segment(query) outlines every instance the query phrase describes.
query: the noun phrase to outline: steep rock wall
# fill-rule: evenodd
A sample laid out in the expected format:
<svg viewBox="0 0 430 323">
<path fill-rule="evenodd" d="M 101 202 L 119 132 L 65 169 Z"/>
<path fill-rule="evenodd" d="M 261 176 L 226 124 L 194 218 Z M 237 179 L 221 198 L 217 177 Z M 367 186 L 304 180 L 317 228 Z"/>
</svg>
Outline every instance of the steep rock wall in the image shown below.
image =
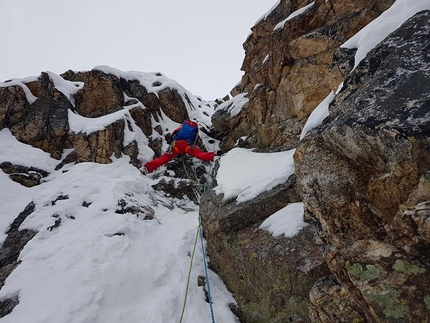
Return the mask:
<svg viewBox="0 0 430 323">
<path fill-rule="evenodd" d="M 265 149 L 291 149 L 297 145 L 301 130 L 308 116 L 319 103 L 333 90 L 335 91 L 344 78 L 345 67 L 349 73 L 349 64 L 341 67 L 334 63 L 338 56 L 344 58 L 345 53 L 334 55 L 338 47 L 390 6 L 395 0 L 374 1 L 370 0 L 361 0 L 352 2 L 347 0 L 317 0 L 313 2 L 305 0 L 281 0 L 278 5 L 251 28 L 252 32 L 244 43 L 245 57 L 242 67 L 244 74 L 241 81 L 232 91 L 233 95 L 247 93 L 249 101 L 242 109 L 240 114 L 231 117 L 231 127 L 226 131 L 218 120 L 223 115 L 222 111 L 216 112 L 212 118 L 215 129 L 226 134 L 222 144 L 223 149 L 228 149 L 235 145 L 239 138 L 246 136 L 246 146 Z M 308 9 L 295 17 L 289 16 L 308 5 Z"/>
<path fill-rule="evenodd" d="M 429 285 L 421 283 L 430 279 L 428 221 L 430 200 L 428 174 L 430 167 L 430 89 L 430 66 L 428 41 L 430 34 L 430 11 L 417 14 L 370 52 L 345 81 L 343 88 L 330 107 L 330 115 L 323 124 L 306 137 L 299 146 L 296 153 L 296 172 L 301 193 L 309 216 L 318 221 L 327 251 L 325 257 L 333 276 L 315 285 L 311 293 L 313 322 L 337 322 L 341 317 L 356 318 L 356 322 L 426 322 L 430 320 Z M 345 299 L 351 306 L 352 310 L 345 306 Z"/>
<path fill-rule="evenodd" d="M 201 208 L 204 229 L 208 231 L 208 251 L 213 265 L 235 295 L 246 322 L 329 322 L 428 322 L 429 292 L 427 286 L 420 286 L 420 282 L 429 280 L 428 243 L 429 187 L 429 106 L 428 13 L 422 13 L 403 26 L 381 44 L 351 73 L 355 51 L 338 48 L 341 44 L 390 6 L 394 1 L 318 1 L 298 17 L 286 22 L 283 28 L 273 28 L 292 12 L 311 2 L 280 1 L 278 6 L 256 25 L 245 43 L 246 55 L 242 68 L 245 72 L 241 82 L 232 92 L 236 97 L 245 93 L 248 99 L 238 114 L 233 114 L 236 103 L 232 100 L 222 105 L 212 118 L 215 128 L 225 134 L 222 146 L 227 149 L 237 145 L 269 151 L 296 147 L 302 127 L 311 111 L 348 76 L 330 109 L 330 116 L 325 123 L 299 144 L 295 158 L 299 194 L 306 206 L 305 218 L 319 230 L 314 242 L 321 238 L 325 247 L 322 253 L 331 275 L 316 280 L 309 292 L 309 316 L 285 316 L 287 312 L 294 313 L 294 306 L 287 302 L 278 307 L 263 297 L 261 291 L 266 285 L 265 278 L 252 280 L 253 285 L 239 282 L 242 273 L 248 274 L 271 259 L 262 257 L 251 258 L 248 251 L 260 243 L 259 251 L 266 250 L 255 219 L 256 210 L 247 206 L 241 208 L 230 202 L 220 202 L 220 197 L 212 196 L 203 199 Z M 284 254 L 282 262 L 275 265 L 283 268 L 286 279 L 294 269 L 286 265 L 289 259 L 304 255 Z M 225 230 L 229 218 L 241 223 L 241 229 Z M 270 197 L 260 196 L 262 205 L 270 203 Z M 273 312 L 265 312 L 266 304 L 271 304 Z M 260 221 L 272 213 L 259 216 Z M 221 259 L 230 259 L 227 266 Z M 289 295 L 284 288 L 280 294 Z"/>
</svg>

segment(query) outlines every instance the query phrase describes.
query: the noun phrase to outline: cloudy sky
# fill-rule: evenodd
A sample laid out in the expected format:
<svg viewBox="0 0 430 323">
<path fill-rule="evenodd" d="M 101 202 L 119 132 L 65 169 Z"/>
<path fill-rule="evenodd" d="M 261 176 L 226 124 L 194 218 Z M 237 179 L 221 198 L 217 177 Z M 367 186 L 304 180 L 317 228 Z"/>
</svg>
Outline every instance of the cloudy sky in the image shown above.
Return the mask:
<svg viewBox="0 0 430 323">
<path fill-rule="evenodd" d="M 259 18 L 272 8 L 277 0 L 219 0 L 215 1 L 199 0 L 90 0 L 59 1 L 55 0 L 15 0 L 0 2 L 0 38 L 2 46 L 0 53 L 0 82 L 8 79 L 39 75 L 41 71 L 49 71 L 60 74 L 69 69 L 76 71 L 89 70 L 98 65 L 107 65 L 124 71 L 159 72 L 178 82 L 194 94 L 199 95 L 208 100 L 226 95 L 240 80 L 243 73 L 240 69 L 244 56 L 242 45 L 250 33 L 250 29 Z"/>
</svg>

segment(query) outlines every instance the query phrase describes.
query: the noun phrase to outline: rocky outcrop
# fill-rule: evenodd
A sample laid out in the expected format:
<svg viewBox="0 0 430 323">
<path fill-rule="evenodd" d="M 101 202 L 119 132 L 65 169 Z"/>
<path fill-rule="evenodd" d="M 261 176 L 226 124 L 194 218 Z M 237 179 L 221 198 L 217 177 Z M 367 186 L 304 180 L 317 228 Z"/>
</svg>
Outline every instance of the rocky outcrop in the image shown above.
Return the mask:
<svg viewBox="0 0 430 323">
<path fill-rule="evenodd" d="M 15 85 L 8 87 L 0 87 L 0 129 L 9 128 L 13 135 L 19 140 L 50 153 L 52 157 L 60 159 L 63 149 L 70 147 L 67 141 L 69 131 L 68 120 L 68 110 L 73 108 L 72 104 L 65 95 L 56 89 L 53 82 L 47 73 L 42 73 L 38 79 L 21 85 Z M 33 102 L 29 102 L 24 89 L 30 91 L 37 99 Z"/>
<path fill-rule="evenodd" d="M 345 0 L 316 0 L 313 5 L 311 0 L 281 0 L 278 5 L 252 28 L 252 32 L 244 44 L 245 58 L 242 67 L 244 74 L 241 81 L 232 91 L 233 95 L 247 93 L 249 100 L 239 114 L 230 116 L 234 125 L 227 133 L 222 145 L 222 149 L 228 149 L 235 145 L 239 138 L 246 136 L 246 144 L 251 147 L 266 149 L 290 149 L 297 146 L 301 130 L 308 116 L 314 109 L 331 91 L 335 91 L 345 76 L 345 68 L 350 68 L 349 64 L 333 64 L 340 58 L 345 61 L 345 53 L 340 54 L 338 48 L 359 30 L 378 16 L 392 4 L 393 0 L 376 1 L 370 0 L 349 1 Z M 226 117 L 216 113 L 213 117 L 213 123 L 218 131 L 227 131 L 218 127 L 217 117 Z M 289 15 L 308 5 L 307 10 L 296 16 Z"/>
<path fill-rule="evenodd" d="M 129 155 L 134 166 L 141 166 L 137 157 L 139 153 L 136 140 L 124 145 L 124 135 L 125 127 L 133 131 L 132 123 L 136 124 L 149 139 L 149 145 L 159 156 L 161 152 L 161 135 L 166 135 L 163 128 L 152 126 L 152 120 L 159 122 L 163 115 L 178 123 L 187 118 L 189 109 L 198 109 L 185 92 L 181 94 L 177 88 L 163 87 L 162 81 L 167 79 L 161 74 L 152 75 L 153 80 L 160 79 L 152 84 L 146 84 L 124 75 L 95 68 L 91 71 L 83 72 L 68 71 L 60 76 L 43 72 L 38 79 L 13 82 L 8 87 L 6 82 L 0 89 L 0 130 L 7 127 L 19 141 L 41 149 L 51 154 L 52 158 L 67 160 L 67 162 L 87 162 L 110 163 L 112 156 L 119 157 L 123 154 Z M 90 131 L 70 129 L 69 112 L 88 118 L 97 118 L 123 111 L 128 109 L 130 118 L 121 117 L 101 128 Z M 64 150 L 74 148 L 70 156 L 62 156 Z M 57 167 L 62 167 L 64 162 Z"/>
<path fill-rule="evenodd" d="M 49 175 L 49 173 L 43 170 L 32 167 L 26 167 L 19 165 L 14 165 L 9 162 L 5 162 L 0 164 L 0 169 L 6 174 L 8 174 L 11 179 L 19 183 L 24 186 L 28 187 L 32 187 L 40 184 L 41 179 Z"/>
<path fill-rule="evenodd" d="M 98 117 L 112 113 L 121 110 L 125 103 L 123 91 L 121 87 L 120 79 L 117 76 L 103 72 L 96 69 L 95 70 L 84 72 L 78 72 L 68 71 L 61 75 L 64 79 L 75 82 L 83 82 L 84 86 L 74 97 L 75 105 L 74 109 L 79 115 L 92 118 Z"/>
<path fill-rule="evenodd" d="M 429 15 L 426 11 L 410 20 L 373 50 L 353 71 L 355 50 L 338 46 L 391 5 L 394 1 L 359 1 L 354 3 L 339 1 L 317 1 L 298 17 L 285 22 L 283 27 L 273 27 L 296 9 L 311 2 L 280 1 L 278 7 L 256 25 L 245 43 L 246 57 L 242 67 L 245 71 L 242 81 L 232 92 L 236 97 L 223 104 L 213 116 L 213 124 L 218 131 L 225 132 L 222 147 L 227 149 L 237 144 L 265 150 L 275 150 L 295 147 L 304 122 L 311 111 L 328 93 L 322 93 L 320 89 L 333 90 L 346 78 L 342 89 L 330 107 L 330 115 L 321 126 L 306 137 L 298 146 L 295 157 L 299 194 L 306 206 L 306 219 L 314 224 L 318 233 L 307 242 L 322 240 L 324 247 L 323 256 L 331 274 L 324 277 L 308 276 L 315 283 L 308 290 L 310 312 L 306 316 L 282 317 L 282 312 L 293 311 L 294 306 L 287 302 L 281 307 L 269 302 L 275 312 L 264 312 L 260 306 L 267 300 L 259 292 L 267 286 L 265 275 L 276 267 L 265 267 L 265 245 L 274 246 L 257 230 L 260 206 L 241 207 L 210 195 L 202 198 L 202 222 L 207 233 L 208 249 L 212 265 L 233 292 L 246 322 L 265 322 L 291 321 L 338 322 L 427 322 L 429 318 L 429 288 L 419 283 L 429 279 L 429 229 L 428 222 L 430 198 L 429 147 L 430 93 L 428 89 L 430 70 L 428 57 Z M 247 285 L 241 274 L 258 270 L 259 265 L 264 269 L 258 279 Z M 299 259 L 302 254 L 290 253 L 277 266 L 284 266 L 292 259 Z M 269 204 L 270 196 L 257 201 L 263 206 Z M 246 93 L 247 102 L 234 99 Z M 281 290 L 273 299 L 289 293 Z M 320 15 L 325 12 L 326 21 Z"/>
<path fill-rule="evenodd" d="M 430 153 L 429 137 L 430 115 L 430 92 L 428 86 L 430 79 L 430 62 L 428 58 L 428 47 L 430 12 L 426 11 L 416 15 L 372 50 L 345 81 L 343 88 L 330 107 L 330 115 L 321 126 L 307 135 L 296 151 L 296 172 L 300 189 L 308 214 L 319 222 L 321 230 L 320 234 L 326 245 L 326 261 L 333 275 L 329 280 L 315 285 L 312 292 L 313 318 L 314 322 L 334 322 L 336 317 L 354 318 L 358 322 L 426 322 L 430 320 L 430 288 L 424 282 L 430 279 L 428 220 L 430 195 L 429 187 Z"/>
<path fill-rule="evenodd" d="M 392 4 L 394 0 L 373 1 L 319 0 L 281 0 L 275 8 L 255 25 L 244 45 L 246 54 L 242 69 L 245 73 L 240 83 L 232 91 L 236 98 L 221 104 L 213 119 L 214 128 L 223 133 L 222 149 L 228 149 L 237 144 L 269 151 L 298 147 L 295 156 L 297 181 L 292 176 L 288 182 L 245 203 L 229 201 L 209 190 L 201 199 L 201 214 L 211 268 L 219 274 L 236 298 L 238 306 L 235 310 L 244 323 L 273 322 L 425 322 L 430 320 L 430 288 L 422 282 L 429 282 L 430 200 L 429 90 L 430 70 L 428 55 L 429 12 L 420 13 L 379 45 L 352 72 L 354 51 L 338 47 Z M 188 115 L 189 109 L 198 108 L 186 93 L 164 86 L 161 76 L 149 84 L 123 74 L 95 69 L 87 72 L 65 72 L 59 80 L 49 73 L 42 73 L 39 79 L 0 87 L 0 129 L 9 128 L 18 140 L 42 149 L 61 161 L 57 169 L 66 163 L 86 161 L 109 163 L 112 156 L 129 155 L 133 164 L 139 165 L 137 141 L 124 143 L 124 135 L 137 125 L 149 139 L 149 146 L 160 155 L 165 129 L 152 125 L 165 115 L 178 123 Z M 191 171 L 197 178 L 188 178 L 190 168 L 186 160 L 171 163 L 165 175 L 187 178 L 183 181 L 162 179 L 152 187 L 166 194 L 151 197 L 168 208 L 182 198 L 197 202 L 199 191 L 192 188 L 189 182 L 206 187 L 204 165 Z M 258 228 L 267 217 L 289 204 L 304 201 L 308 226 L 293 238 L 275 237 Z M 20 232 L 18 223 L 9 231 L 2 252 L 2 280 L 18 265 L 16 256 L 34 232 Z M 336 90 L 346 76 L 343 88 L 330 106 L 330 115 L 321 126 L 311 132 L 299 143 L 299 134 L 311 111 L 332 90 Z M 75 131 L 70 128 L 69 112 L 88 118 L 98 118 L 128 109 L 128 114 L 95 131 Z M 2 163 L 0 167 L 28 186 L 36 185 L 44 174 L 40 170 Z M 131 198 L 119 199 L 116 212 L 138 214 L 147 220 L 155 218 L 154 211 L 144 206 L 132 207 Z M 11 311 L 19 300 L 13 297 L 0 303 L 0 316 Z M 75 88 L 72 96 L 63 93 L 57 81 Z M 306 6 L 306 10 L 293 18 L 289 15 Z M 74 151 L 64 158 L 63 151 L 72 147 Z M 60 217 L 49 230 L 53 230 L 62 223 Z M 31 213 L 31 204 L 23 214 Z"/>
<path fill-rule="evenodd" d="M 282 237 L 274 238 L 271 234 L 258 228 L 262 221 L 272 214 L 290 203 L 296 202 L 300 199 L 295 190 L 296 181 L 293 174 L 287 183 L 262 194 L 254 200 L 238 204 L 234 201 L 224 201 L 222 194 L 216 195 L 214 191 L 210 191 L 204 194 L 200 201 L 200 212 L 207 242 L 207 251 L 210 256 L 210 267 L 221 276 L 228 287 L 233 293 L 238 303 L 238 309 L 244 322 L 254 323 L 261 322 L 307 322 L 309 314 L 309 291 L 315 282 L 329 273 L 328 269 L 322 257 L 323 247 L 316 234 L 317 230 L 312 225 L 305 228 L 296 237 L 289 239 Z"/>
</svg>

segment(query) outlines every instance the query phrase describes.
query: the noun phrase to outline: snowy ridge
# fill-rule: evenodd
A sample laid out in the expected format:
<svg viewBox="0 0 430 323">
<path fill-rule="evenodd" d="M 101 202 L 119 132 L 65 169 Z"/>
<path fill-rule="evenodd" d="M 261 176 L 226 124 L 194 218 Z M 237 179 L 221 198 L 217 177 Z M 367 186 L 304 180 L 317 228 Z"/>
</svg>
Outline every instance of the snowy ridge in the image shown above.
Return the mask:
<svg viewBox="0 0 430 323">
<path fill-rule="evenodd" d="M 249 94 L 247 93 L 242 93 L 237 95 L 228 101 L 225 102 L 220 105 L 217 110 L 220 111 L 222 110 L 227 112 L 228 114 L 229 112 L 230 117 L 233 117 L 240 113 L 240 112 L 245 104 L 249 102 L 249 100 L 246 96 Z"/>
<path fill-rule="evenodd" d="M 281 2 L 282 1 L 278 0 L 272 7 L 272 8 L 259 18 L 254 24 L 255 25 L 256 25 L 261 21 L 267 19 L 267 18 L 270 14 Z"/>
<path fill-rule="evenodd" d="M 355 35 L 343 44 L 341 47 L 348 48 L 356 48 L 357 50 L 355 57 L 355 68 L 367 54 L 371 50 L 392 32 L 398 28 L 407 20 L 420 11 L 425 10 L 430 10 L 430 0 L 416 0 L 412 1 L 404 0 L 397 0 L 394 4 L 377 18 L 366 26 Z"/>
<path fill-rule="evenodd" d="M 55 88 L 64 94 L 68 99 L 71 103 L 74 108 L 75 106 L 75 101 L 74 96 L 79 90 L 83 88 L 84 84 L 83 82 L 74 82 L 68 81 L 64 79 L 60 76 L 52 72 L 47 72 L 47 73 L 54 84 Z"/>
<path fill-rule="evenodd" d="M 148 93 L 154 93 L 158 98 L 158 93 L 166 89 L 175 90 L 181 95 L 183 101 L 187 108 L 188 115 L 193 119 L 194 118 L 205 124 L 209 128 L 211 124 L 210 117 L 212 113 L 214 104 L 213 102 L 204 101 L 194 95 L 183 87 L 182 85 L 158 72 L 154 73 L 147 73 L 134 71 L 124 72 L 109 66 L 102 65 L 94 67 L 94 70 L 98 70 L 108 74 L 111 74 L 123 79 L 132 81 L 133 80 L 137 80 L 141 85 L 145 87 Z"/>
<path fill-rule="evenodd" d="M 294 18 L 305 12 L 312 7 L 315 3 L 315 1 L 304 7 L 299 9 L 292 13 L 286 18 L 282 21 L 277 24 L 274 28 L 274 30 L 281 29 L 284 27 L 285 23 Z"/>
<path fill-rule="evenodd" d="M 15 80 L 8 82 L 3 82 L 5 83 L 0 82 L 0 87 L 19 86 L 22 88 L 26 96 L 27 100 L 30 104 L 34 103 L 37 99 L 38 98 L 34 96 L 26 85 L 20 80 Z"/>
</svg>

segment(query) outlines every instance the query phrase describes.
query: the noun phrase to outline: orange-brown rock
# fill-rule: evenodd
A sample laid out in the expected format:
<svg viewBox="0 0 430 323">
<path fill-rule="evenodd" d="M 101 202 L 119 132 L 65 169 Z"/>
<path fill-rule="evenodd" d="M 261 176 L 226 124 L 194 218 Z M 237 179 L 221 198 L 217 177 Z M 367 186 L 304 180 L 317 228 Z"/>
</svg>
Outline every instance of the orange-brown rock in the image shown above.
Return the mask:
<svg viewBox="0 0 430 323">
<path fill-rule="evenodd" d="M 76 73 L 69 71 L 62 75 L 66 80 L 77 82 L 84 82 L 84 87 L 75 94 L 75 109 L 78 114 L 85 117 L 98 117 L 120 110 L 125 105 L 124 101 L 124 97 L 119 78 L 111 74 L 108 74 L 98 70 L 93 70 L 86 72 L 80 72 Z"/>
<path fill-rule="evenodd" d="M 40 77 L 35 81 L 24 84 L 37 99 L 31 105 L 27 100 L 24 90 L 21 86 L 16 86 L 0 88 L 0 121 L 0 128 L 9 128 L 13 135 L 22 142 L 30 144 L 51 154 L 53 158 L 60 159 L 63 149 L 68 148 L 67 136 L 69 131 L 68 119 L 67 114 L 72 105 L 66 96 L 55 88 L 48 74 L 42 73 Z"/>
<path fill-rule="evenodd" d="M 244 72 L 241 82 L 232 90 L 231 94 L 249 93 L 249 108 L 235 118 L 244 124 L 239 126 L 244 131 L 227 134 L 228 141 L 223 144 L 225 149 L 231 148 L 240 137 L 245 136 L 252 147 L 290 149 L 296 145 L 302 128 L 307 118 L 314 109 L 331 91 L 335 91 L 344 78 L 344 73 L 333 61 L 333 55 L 340 45 L 388 8 L 395 1 L 391 0 L 376 1 L 372 0 L 363 0 L 351 2 L 346 0 L 318 0 L 305 12 L 285 22 L 283 27 L 279 26 L 290 14 L 312 2 L 282 0 L 276 8 L 266 17 L 260 20 L 252 29 L 252 33 L 244 43 L 245 57 L 241 68 Z M 258 90 L 264 86 L 265 91 Z M 275 140 L 281 136 L 283 140 Z"/>
</svg>

